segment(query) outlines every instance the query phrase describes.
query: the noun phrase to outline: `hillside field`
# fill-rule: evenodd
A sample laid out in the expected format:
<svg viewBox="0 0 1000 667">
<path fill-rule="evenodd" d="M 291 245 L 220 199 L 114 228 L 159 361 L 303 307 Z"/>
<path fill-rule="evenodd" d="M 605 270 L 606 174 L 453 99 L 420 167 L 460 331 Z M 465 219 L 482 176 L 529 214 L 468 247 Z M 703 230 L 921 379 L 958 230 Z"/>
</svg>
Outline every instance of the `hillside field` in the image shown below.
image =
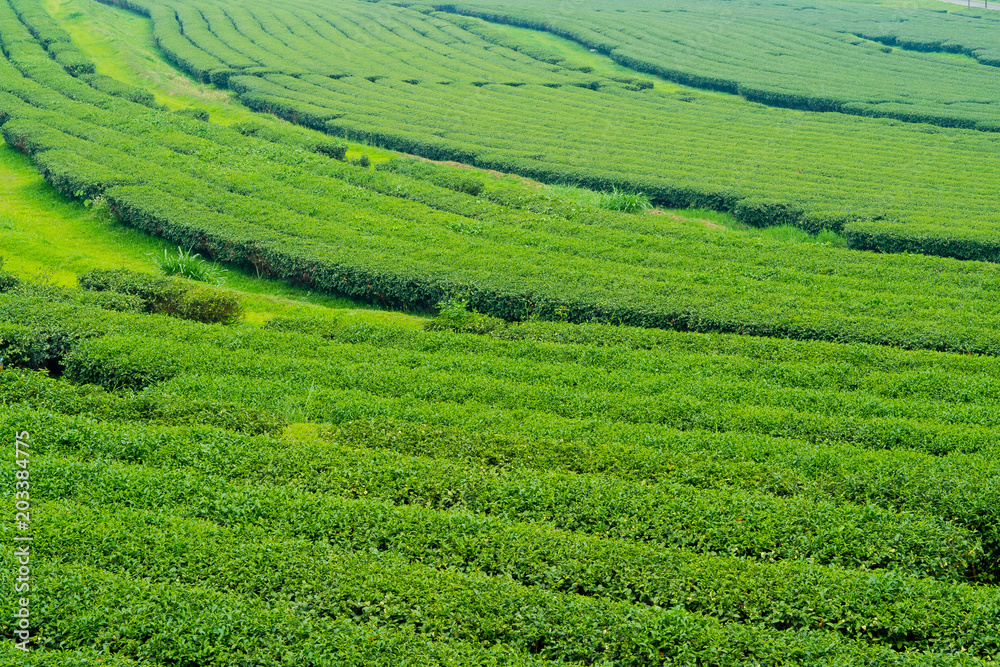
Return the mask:
<svg viewBox="0 0 1000 667">
<path fill-rule="evenodd" d="M 348 0 L 0 0 L 0 441 L 4 450 L 0 667 L 506 666 L 971 666 L 996 664 L 1000 648 L 1000 231 L 996 192 L 1000 136 L 1000 14 L 933 1 L 606 0 L 431 3 Z"/>
</svg>

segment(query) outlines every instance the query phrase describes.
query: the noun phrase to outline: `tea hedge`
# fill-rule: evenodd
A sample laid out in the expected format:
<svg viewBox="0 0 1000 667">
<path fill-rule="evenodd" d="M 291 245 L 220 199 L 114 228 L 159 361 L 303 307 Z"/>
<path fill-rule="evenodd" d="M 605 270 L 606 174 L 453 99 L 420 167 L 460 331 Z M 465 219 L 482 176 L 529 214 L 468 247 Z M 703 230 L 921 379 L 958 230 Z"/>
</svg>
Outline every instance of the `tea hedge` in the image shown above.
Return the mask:
<svg viewBox="0 0 1000 667">
<path fill-rule="evenodd" d="M 603 475 L 635 483 L 668 482 L 700 489 L 743 489 L 777 495 L 855 503 L 871 503 L 898 510 L 931 514 L 978 532 L 990 563 L 997 553 L 995 467 L 989 455 L 952 455 L 941 457 L 902 451 L 862 451 L 852 446 L 834 444 L 820 445 L 783 438 L 764 437 L 738 432 L 723 434 L 692 430 L 646 429 L 644 441 L 627 430 L 608 428 L 570 434 L 545 430 L 544 421 L 531 430 L 517 425 L 526 418 L 542 422 L 537 415 L 512 415 L 504 421 L 470 422 L 463 428 L 436 427 L 383 418 L 372 424 L 345 423 L 329 435 L 337 442 L 410 454 L 448 458 L 510 470 L 558 470 Z M 234 396 L 204 397 L 206 382 L 197 379 L 162 391 L 145 391 L 136 398 L 106 404 L 115 395 L 102 392 L 50 396 L 56 387 L 33 376 L 6 375 L 0 394 L 6 400 L 25 400 L 40 408 L 92 415 L 97 418 L 122 418 L 186 424 L 199 417 L 206 422 L 258 433 L 265 415 L 281 424 L 272 402 L 264 408 L 233 403 Z M 413 402 L 395 402 L 396 413 L 420 419 Z M 321 404 L 323 395 L 311 381 L 310 392 Z M 180 405 L 176 395 L 188 396 Z M 226 413 L 232 421 L 218 421 Z"/>
<path fill-rule="evenodd" d="M 3 311 L 15 331 L 33 330 L 38 341 L 61 340 L 60 348 L 41 347 L 39 365 L 58 365 L 69 377 L 110 387 L 143 388 L 142 399 L 152 413 L 184 396 L 195 405 L 227 405 L 271 423 L 283 414 L 298 420 L 340 421 L 346 419 L 398 417 L 537 439 L 561 438 L 615 457 L 626 442 L 691 450 L 682 443 L 697 436 L 708 450 L 726 451 L 734 460 L 791 460 L 787 479 L 770 482 L 759 468 L 740 471 L 725 466 L 714 472 L 720 491 L 730 485 L 788 495 L 787 485 L 806 484 L 801 496 L 881 503 L 906 511 L 930 511 L 981 533 L 988 563 L 995 559 L 997 539 L 989 518 L 994 494 L 989 471 L 971 454 L 938 465 L 933 457 L 918 458 L 906 450 L 948 451 L 927 441 L 929 433 L 955 433 L 951 449 L 982 452 L 984 459 L 996 451 L 991 429 L 982 429 L 977 447 L 969 439 L 975 428 L 935 422 L 920 414 L 933 410 L 943 419 L 980 423 L 994 413 L 990 374 L 994 360 L 896 352 L 828 346 L 829 370 L 813 361 L 810 367 L 765 359 L 780 344 L 788 356 L 819 351 L 800 343 L 656 334 L 705 347 L 701 354 L 608 351 L 604 356 L 588 348 L 527 341 L 500 341 L 449 334 L 407 334 L 331 326 L 323 339 L 293 333 L 228 333 L 221 329 L 175 329 L 172 321 L 90 310 L 11 295 Z M 839 473 L 827 454 L 786 439 L 805 436 L 826 446 L 853 441 L 863 449 L 895 448 L 899 455 L 867 453 L 855 447 L 851 466 Z M 962 461 L 983 473 L 966 480 L 981 487 L 978 493 L 935 491 L 933 482 L 919 482 L 911 466 L 960 484 Z M 905 364 L 913 377 L 923 377 L 930 402 L 911 391 L 905 401 L 885 400 L 908 382 L 905 375 L 886 386 L 882 373 L 898 374 Z M 671 389 L 695 368 L 712 369 L 710 386 L 678 393 Z M 818 405 L 838 406 L 844 414 L 823 429 L 796 432 L 788 423 L 823 425 Z M 731 343 L 745 343 L 744 359 L 720 360 L 718 352 Z M 941 395 L 949 374 L 961 369 L 968 382 Z M 882 416 L 893 405 L 910 419 L 885 420 Z M 884 491 L 884 475 L 896 476 L 896 494 Z M 791 399 L 803 401 L 797 412 L 777 408 Z M 729 437 L 709 437 L 704 428 L 731 432 Z M 811 470 L 806 480 L 796 481 L 795 468 Z M 760 381 L 788 389 L 760 391 Z M 936 361 L 942 382 L 929 382 Z M 644 467 L 650 454 L 632 449 Z M 722 505 L 738 507 L 738 493 Z M 844 365 L 850 358 L 860 367 L 852 372 Z M 729 390 L 741 397 L 738 403 L 725 398 Z M 766 456 L 764 447 L 787 451 Z M 303 401 L 299 393 L 308 385 L 309 400 Z M 558 467 L 572 469 L 579 463 L 568 462 Z M 16 335 L 6 348 L 17 349 Z M 816 458 L 829 462 L 817 470 Z"/>
<path fill-rule="evenodd" d="M 995 180 L 996 136 L 960 127 L 999 128 L 989 93 L 971 100 L 967 90 L 994 90 L 992 21 L 910 9 L 905 28 L 893 28 L 897 10 L 860 6 L 732 3 L 724 22 L 703 5 L 679 0 L 667 8 L 628 3 L 620 12 L 600 12 L 585 4 L 582 20 L 561 16 L 545 22 L 530 0 L 498 8 L 473 2 L 439 7 L 565 33 L 636 68 L 659 72 L 689 84 L 725 89 L 768 104 L 842 111 L 825 115 L 770 107 L 736 97 L 636 84 L 634 77 L 584 75 L 569 62 L 523 49 L 524 39 L 509 28 L 416 6 L 358 1 L 317 9 L 272 3 L 267 9 L 248 4 L 199 5 L 201 20 L 225 36 L 201 47 L 190 41 L 166 52 L 182 67 L 205 81 L 212 64 L 187 65 L 205 55 L 222 68 L 216 82 L 233 89 L 248 106 L 336 135 L 438 160 L 452 160 L 554 182 L 570 182 L 602 191 L 616 187 L 642 191 L 661 205 L 726 209 L 752 225 L 795 224 L 813 232 L 827 228 L 842 231 L 853 248 L 893 253 L 912 252 L 986 261 L 1000 257 L 996 214 L 988 184 Z M 155 17 L 154 30 L 171 41 L 180 30 L 177 17 L 194 11 L 186 0 L 117 0 L 115 4 Z M 851 31 L 889 42 L 975 54 L 985 65 L 882 46 Z M 722 38 L 706 49 L 701 34 L 713 25 L 742 34 L 750 24 L 761 41 Z M 212 54 L 223 48 L 255 54 L 258 67 L 232 55 L 228 66 Z M 313 59 L 315 49 L 342 54 L 335 71 Z M 764 58 L 777 64 L 760 71 L 777 80 L 743 81 Z M 663 137 L 678 149 L 672 159 L 663 159 Z M 671 42 L 663 33 L 682 29 L 684 35 Z M 637 45 L 634 36 L 641 25 L 648 39 Z"/>
<path fill-rule="evenodd" d="M 748 100 L 772 106 L 890 118 L 911 122 L 1000 131 L 1000 119 L 993 108 L 996 100 L 988 91 L 996 89 L 1000 72 L 990 65 L 1000 65 L 1000 41 L 996 37 L 997 19 L 989 14 L 981 17 L 919 9 L 836 3 L 733 2 L 722 10 L 694 1 L 676 0 L 668 3 L 628 2 L 618 4 L 613 12 L 599 2 L 579 3 L 572 13 L 558 12 L 535 0 L 521 0 L 512 3 L 468 2 L 445 5 L 441 9 L 505 24 L 550 32 L 603 53 L 621 65 L 687 85 L 737 94 Z M 485 30 L 480 22 L 468 21 L 461 24 L 496 43 L 516 47 L 519 38 L 511 31 Z M 930 55 L 934 52 L 967 54 L 967 62 Z M 881 43 L 902 47 L 884 49 Z"/>
<path fill-rule="evenodd" d="M 235 313 L 232 298 L 129 272 L 99 271 L 80 277 L 84 290 L 56 288 L 0 274 L 0 431 L 31 434 L 33 650 L 24 664 L 295 664 L 393 665 L 696 664 L 993 665 L 998 654 L 1000 541 L 997 525 L 998 277 L 992 265 L 790 246 L 606 211 L 510 180 L 401 158 L 374 170 L 344 163 L 345 145 L 295 126 L 247 123 L 227 129 L 198 113 L 166 113 L 146 94 L 99 75 L 37 0 L 1 0 L 0 131 L 63 195 L 105 199 L 121 220 L 214 257 L 322 289 L 386 304 L 445 309 L 423 332 L 329 318 L 285 317 L 260 327 L 190 310 L 200 298 Z M 321 130 L 552 180 L 578 180 L 603 189 L 640 182 L 659 201 L 732 210 L 745 222 L 840 228 L 859 246 L 992 258 L 991 191 L 962 175 L 967 202 L 922 171 L 912 176 L 902 205 L 890 156 L 936 155 L 977 165 L 988 184 L 994 147 L 986 134 L 840 116 L 836 121 L 648 84 L 640 77 L 603 78 L 523 42 L 510 28 L 417 6 L 348 2 L 332 7 L 121 0 L 149 17 L 164 53 L 204 81 L 239 90 L 244 102 Z M 773 180 L 743 191 L 720 170 L 685 173 L 711 143 L 742 131 L 744 158 L 778 132 Z M 992 38 L 946 16 L 950 42 L 935 43 L 937 26 L 914 14 L 913 21 L 865 33 L 883 43 L 933 51 L 971 44 L 984 64 Z M 822 154 L 824 195 L 800 187 L 801 141 L 824 145 L 849 136 L 877 147 L 847 161 Z M 698 104 L 707 121 L 731 120 L 709 132 L 676 122 L 673 151 L 691 163 L 663 159 L 662 143 L 640 148 L 642 117 L 686 119 Z M 594 139 L 565 124 L 571 111 L 581 123 L 613 118 L 628 134 Z M 928 214 L 951 205 L 969 219 L 965 236 Z M 770 6 L 760 11 L 811 13 L 815 35 L 821 11 Z M 628 5 L 605 19 L 618 27 L 637 6 Z M 0 588 L 13 591 L 14 570 L 0 567 Z M 589 320 L 640 323 L 654 328 L 610 326 Z M 23 659 L 6 643 L 0 661 Z M 669 329 L 759 334 L 754 337 Z"/>
<path fill-rule="evenodd" d="M 801 502 L 739 491 L 696 489 L 665 483 L 654 486 L 628 485 L 614 479 L 522 470 L 508 474 L 480 473 L 453 464 L 394 456 L 387 452 L 302 452 L 284 451 L 287 456 L 306 459 L 326 470 L 325 474 L 310 475 L 307 469 L 281 464 L 277 457 L 259 462 L 260 470 L 270 471 L 262 477 L 247 470 L 245 462 L 260 459 L 250 456 L 238 461 L 222 461 L 216 453 L 213 463 L 223 467 L 222 475 L 236 480 L 248 478 L 266 484 L 290 484 L 305 491 L 333 496 L 378 498 L 400 505 L 419 505 L 441 510 L 463 509 L 510 520 L 547 523 L 565 530 L 639 542 L 687 548 L 695 552 L 767 560 L 799 560 L 876 570 L 885 568 L 951 579 L 970 578 L 975 567 L 983 567 L 980 548 L 974 535 L 928 516 L 812 501 Z M 200 468 L 197 456 L 191 452 L 174 451 L 190 471 Z"/>
<path fill-rule="evenodd" d="M 32 620 L 44 629 L 33 638 L 32 648 L 54 651 L 74 646 L 83 656 L 111 652 L 120 659 L 131 659 L 138 663 L 232 665 L 234 660 L 253 664 L 277 664 L 290 661 L 299 664 L 370 665 L 428 664 L 443 665 L 523 666 L 552 664 L 502 648 L 495 651 L 459 642 L 430 641 L 413 633 L 337 619 L 300 615 L 292 602 L 267 606 L 243 596 L 228 595 L 193 587 L 147 583 L 131 578 L 122 578 L 85 565 L 58 567 L 40 564 L 35 568 L 39 581 Z M 14 624 L 6 617 L 3 630 L 10 632 Z"/>
<path fill-rule="evenodd" d="M 429 308 L 454 291 L 468 291 L 473 306 L 506 319 L 567 316 L 575 322 L 595 318 L 651 326 L 841 340 L 990 353 L 996 346 L 991 314 L 993 268 L 897 258 L 880 258 L 809 247 L 790 252 L 788 246 L 663 226 L 662 222 L 583 211 L 567 225 L 558 205 L 549 212 L 495 187 L 484 190 L 485 199 L 455 192 L 412 177 L 362 169 L 302 152 L 304 138 L 291 132 L 279 142 L 265 141 L 105 96 L 98 107 L 78 96 L 81 82 L 52 67 L 29 78 L 11 66 L 2 79 L 12 94 L 2 98 L 6 141 L 32 155 L 48 180 L 66 194 L 89 198 L 103 193 L 123 220 L 208 255 L 330 291 L 389 305 Z M 876 286 L 899 296 L 876 304 L 867 295 Z M 929 279 L 953 298 L 925 294 Z M 952 315 L 975 303 L 968 325 Z M 564 280 L 541 274 L 541 266 L 552 267 Z M 884 268 L 891 266 L 898 286 L 886 281 Z M 777 263 L 789 272 L 758 268 Z M 346 203 L 364 195 L 364 207 Z M 692 242 L 701 245 L 700 253 L 689 252 Z M 496 258 L 507 258 L 499 273 Z M 319 143 L 308 150 L 327 151 Z"/>
<path fill-rule="evenodd" d="M 560 595 L 580 593 L 638 603 L 633 619 L 650 618 L 644 604 L 660 610 L 671 600 L 685 600 L 679 606 L 750 622 L 744 629 L 772 626 L 824 629 L 820 636 L 830 643 L 834 630 L 877 645 L 891 637 L 912 649 L 957 646 L 987 657 L 995 650 L 995 635 L 989 630 L 997 605 L 970 588 L 931 583 L 912 578 L 864 573 L 852 583 L 847 571 L 804 565 L 749 565 L 741 559 L 721 558 L 707 561 L 684 552 L 655 551 L 625 542 L 603 540 L 480 516 L 410 507 L 394 507 L 371 501 L 345 501 L 281 487 L 232 486 L 219 497 L 211 477 L 163 473 L 106 461 L 89 463 L 40 456 L 39 467 L 45 474 L 41 492 L 54 499 L 74 498 L 98 511 L 102 498 L 116 497 L 147 516 L 147 526 L 165 501 L 187 515 L 231 527 L 238 535 L 254 534 L 253 524 L 266 521 L 270 534 L 288 544 L 291 561 L 298 539 L 336 541 L 338 548 L 360 549 L 359 558 L 379 559 L 366 552 L 377 544 L 377 551 L 419 562 L 438 570 L 500 575 L 557 592 L 534 597 L 560 602 Z M 206 546 L 187 550 L 191 572 L 207 567 L 205 576 L 225 587 L 239 575 L 216 575 L 210 559 L 214 540 L 201 529 L 192 533 L 206 536 Z M 112 567 L 142 568 L 144 558 L 163 559 L 139 555 L 121 558 L 133 550 L 125 542 L 121 556 L 108 555 Z M 834 582 L 834 589 L 846 593 L 830 605 L 814 598 L 817 582 Z M 927 605 L 929 614 L 898 605 L 901 589 Z M 292 594 L 300 578 L 283 576 L 281 567 L 274 572 L 277 584 Z M 99 540 L 106 528 L 92 538 L 77 538 L 72 530 L 63 540 Z M 160 548 L 146 537 L 147 549 L 158 554 Z M 267 598 L 262 582 L 252 588 Z M 778 589 L 765 589 L 782 576 Z M 161 521 L 161 536 L 171 529 Z M 229 547 L 252 553 L 254 547 Z M 59 517 L 59 507 L 50 507 L 50 513 Z M 308 596 L 319 605 L 320 595 Z"/>
<path fill-rule="evenodd" d="M 985 439 L 978 453 L 936 455 L 914 452 L 920 441 L 848 443 L 835 436 L 815 443 L 745 431 L 680 431 L 615 412 L 617 404 L 644 396 L 677 396 L 675 383 L 717 401 L 730 389 L 762 405 L 821 392 L 799 407 L 816 412 L 826 403 L 861 424 L 880 411 L 917 409 L 982 421 L 996 400 L 994 359 L 873 347 L 538 322 L 499 326 L 489 335 L 412 331 L 339 322 L 221 326 L 101 307 L 90 291 L 44 289 L 29 283 L 0 295 L 0 348 L 11 349 L 7 329 L 62 343 L 45 357 L 64 377 L 7 369 L 0 376 L 0 429 L 32 432 L 32 497 L 37 499 L 39 582 L 98 611 L 114 596 L 129 613 L 106 620 L 107 637 L 126 657 L 178 660 L 189 654 L 184 632 L 169 641 L 158 629 L 181 621 L 215 628 L 209 606 L 239 619 L 248 652 L 265 630 L 307 637 L 313 660 L 341 650 L 319 639 L 332 622 L 350 642 L 377 624 L 397 654 L 433 663 L 436 655 L 455 655 L 455 665 L 502 659 L 665 664 L 700 655 L 704 663 L 977 664 L 996 656 L 994 451 Z M 64 607 L 35 611 L 59 644 L 79 651 L 93 645 L 90 615 Z M 346 417 L 354 410 L 388 411 L 379 421 L 315 428 L 316 437 L 277 436 L 288 423 Z M 265 407 L 278 417 L 266 439 L 222 429 L 260 432 L 238 416 L 263 415 Z M 136 391 L 70 384 L 71 377 L 120 387 L 128 377 Z M 208 643 L 201 664 L 231 659 Z M 62 578 L 83 572 L 95 578 L 60 589 Z M 121 273 L 85 278 L 102 286 Z M 147 601 L 180 599 L 163 609 Z"/>
<path fill-rule="evenodd" d="M 63 502 L 47 505 L 45 554 L 64 562 L 88 562 L 127 577 L 143 571 L 150 580 L 166 583 L 177 581 L 275 601 L 309 597 L 313 612 L 332 617 L 348 615 L 361 622 L 378 622 L 391 627 L 411 627 L 423 634 L 443 634 L 488 645 L 507 644 L 548 659 L 575 660 L 589 664 L 612 658 L 621 664 L 657 664 L 647 645 L 662 642 L 678 610 L 625 603 L 518 585 L 514 581 L 453 569 L 441 570 L 410 562 L 391 552 L 378 554 L 343 552 L 329 545 L 298 539 L 279 540 L 249 526 L 233 531 L 207 522 L 126 509 L 112 521 L 101 520 L 95 509 Z M 932 593 L 956 602 L 968 594 L 968 604 L 979 605 L 977 621 L 962 612 L 935 642 L 975 640 L 964 644 L 971 655 L 979 655 L 990 640 L 982 632 L 990 617 L 986 602 L 970 591 L 946 591 L 939 585 Z M 878 611 L 884 629 L 857 633 L 861 642 L 871 641 L 876 634 L 901 633 L 905 630 L 889 608 Z M 841 632 L 852 636 L 854 621 L 840 617 Z M 809 638 L 832 643 L 828 629 Z M 911 650 L 922 644 L 913 637 L 905 643 Z M 49 533 L 49 525 L 73 527 Z M 753 626 L 769 631 L 763 618 Z M 157 536 L 151 544 L 147 537 L 151 531 Z M 729 625 L 727 634 L 734 635 L 736 626 Z"/>
</svg>

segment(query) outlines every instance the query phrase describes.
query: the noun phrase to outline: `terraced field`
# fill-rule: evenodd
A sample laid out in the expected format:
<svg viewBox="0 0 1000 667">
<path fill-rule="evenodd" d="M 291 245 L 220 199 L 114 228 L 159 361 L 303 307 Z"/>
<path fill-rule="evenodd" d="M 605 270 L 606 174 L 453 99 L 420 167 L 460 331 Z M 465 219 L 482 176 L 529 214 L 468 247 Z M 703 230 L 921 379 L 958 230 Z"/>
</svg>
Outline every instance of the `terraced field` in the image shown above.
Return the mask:
<svg viewBox="0 0 1000 667">
<path fill-rule="evenodd" d="M 1000 654 L 1000 266 L 927 254 L 983 255 L 990 246 L 997 132 L 771 107 L 626 70 L 627 44 L 599 46 L 619 63 L 556 36 L 579 23 L 529 31 L 455 13 L 493 11 L 486 5 L 442 7 L 380 3 L 198 3 L 137 0 L 126 9 L 85 0 L 0 0 L 0 175 L 0 328 L 0 443 L 9 454 L 0 552 L 1 664 L 49 666 L 505 665 L 991 665 Z M 346 144 L 344 136 L 535 176 L 601 186 L 639 184 L 662 202 L 730 209 L 743 222 L 840 228 L 855 247 L 784 242 L 670 214 L 628 213 L 599 207 L 600 195 Z M 197 80 L 186 87 L 134 69 L 151 53 L 98 44 L 93 6 L 132 39 L 147 39 Z M 153 274 L 152 257 L 178 245 L 232 269 L 225 288 Z M 818 165 L 831 154 L 850 156 L 858 171 L 837 166 L 807 189 L 798 175 L 779 187 L 786 154 L 804 159 L 803 135 Z M 854 18 L 916 11 L 850 4 L 815 10 L 789 34 L 815 34 Z M 963 204 L 913 154 L 978 172 Z M 962 16 L 936 15 L 891 33 L 896 41 L 965 28 Z M 580 10 L 608 38 L 634 33 L 632 4 L 604 20 Z M 911 250 L 909 233 L 931 224 L 918 254 L 866 252 L 864 243 Z M 811 95 L 809 71 L 793 68 L 781 74 L 795 94 Z M 487 17 L 528 23 L 539 5 L 524 4 Z M 759 26 L 789 20 L 793 8 L 763 4 Z M 944 55 L 898 55 L 917 74 Z M 742 56 L 718 66 L 769 81 Z M 706 31 L 702 4 L 688 6 L 690 35 Z M 230 104 L 223 87 L 245 104 L 299 122 L 287 123 Z M 642 130 L 651 143 L 629 154 L 624 138 Z M 728 163 L 705 151 L 730 142 Z M 726 2 L 737 26 L 748 7 Z M 889 188 L 905 164 L 914 177 Z"/>
<path fill-rule="evenodd" d="M 708 664 L 975 664 L 996 655 L 998 538 L 996 532 L 996 360 L 862 347 L 557 324 L 505 326 L 486 336 L 327 323 L 323 328 L 293 318 L 264 330 L 207 325 L 96 308 L 85 293 L 40 291 L 28 284 L 0 297 L 7 359 L 61 371 L 59 381 L 29 371 L 0 374 L 5 429 L 30 431 L 39 587 L 40 646 L 82 649 L 106 645 L 119 655 L 163 663 L 237 664 L 236 660 L 316 662 L 328 654 L 347 664 L 398 664 L 403 658 L 437 664 L 669 664 L 696 661 Z M 292 648 L 272 641 L 282 635 L 302 638 Z M 107 634 L 87 632 L 97 622 Z"/>
<path fill-rule="evenodd" d="M 31 156 L 41 172 L 63 195 L 104 199 L 118 219 L 132 226 L 259 274 L 291 279 L 327 292 L 394 306 L 428 308 L 455 291 L 467 293 L 477 309 L 507 319 L 564 317 L 577 322 L 595 319 L 644 326 L 884 343 L 905 347 L 995 353 L 1000 347 L 996 267 L 935 258 L 872 255 L 831 248 L 795 247 L 722 232 L 715 233 L 585 206 L 561 205 L 530 189 L 497 185 L 474 197 L 414 175 L 356 167 L 330 158 L 343 154 L 344 146 L 288 127 L 266 130 L 251 124 L 226 128 L 105 93 L 69 74 L 50 57 L 31 31 L 58 29 L 37 15 L 26 25 L 10 7 L 1 36 L 10 59 L 0 64 L 2 133 L 8 143 Z"/>
<path fill-rule="evenodd" d="M 650 14 L 645 4 L 625 3 L 612 12 L 595 12 L 583 3 L 577 15 L 598 23 L 597 31 L 577 35 L 572 18 L 539 19 L 534 4 L 410 6 L 352 0 L 331 6 L 320 3 L 189 3 L 182 0 L 116 0 L 117 4 L 150 16 L 158 43 L 172 60 L 197 78 L 230 87 L 248 105 L 330 133 L 436 159 L 447 159 L 550 181 L 568 181 L 599 189 L 621 186 L 642 190 L 664 205 L 705 207 L 730 211 L 752 226 L 791 223 L 813 231 L 826 228 L 844 232 L 853 248 L 920 253 L 993 261 L 1000 255 L 995 189 L 998 145 L 997 117 L 996 19 L 944 15 L 928 10 L 880 9 L 863 5 L 798 11 L 793 6 L 730 2 L 720 16 L 682 0 Z M 584 74 L 553 49 L 540 49 L 516 29 L 433 9 L 460 9 L 496 19 L 556 30 L 623 62 L 689 84 L 732 92 L 772 104 L 890 117 L 886 120 L 808 113 L 764 106 L 733 95 L 704 94 L 695 89 L 661 90 L 641 76 Z M 920 48 L 938 48 L 977 54 L 967 62 L 883 45 L 868 38 Z M 628 31 L 637 24 L 648 27 L 641 49 L 627 41 Z M 755 34 L 774 48 L 732 36 Z M 314 53 L 331 53 L 331 60 L 317 61 Z M 710 45 L 697 41 L 700 33 L 711 35 Z M 942 129 L 940 125 L 978 128 L 982 130 Z"/>
<path fill-rule="evenodd" d="M 904 12 L 896 8 L 853 3 L 709 3 L 679 0 L 664 4 L 635 0 L 610 6 L 599 2 L 578 4 L 571 13 L 555 11 L 543 2 L 522 0 L 510 4 L 463 3 L 447 8 L 454 12 L 551 32 L 607 54 L 620 64 L 694 86 L 732 93 L 765 105 L 835 112 L 989 131 L 1000 131 L 1000 17 L 948 13 L 945 9 Z M 504 35 L 493 32 L 489 36 L 503 44 Z"/>
</svg>

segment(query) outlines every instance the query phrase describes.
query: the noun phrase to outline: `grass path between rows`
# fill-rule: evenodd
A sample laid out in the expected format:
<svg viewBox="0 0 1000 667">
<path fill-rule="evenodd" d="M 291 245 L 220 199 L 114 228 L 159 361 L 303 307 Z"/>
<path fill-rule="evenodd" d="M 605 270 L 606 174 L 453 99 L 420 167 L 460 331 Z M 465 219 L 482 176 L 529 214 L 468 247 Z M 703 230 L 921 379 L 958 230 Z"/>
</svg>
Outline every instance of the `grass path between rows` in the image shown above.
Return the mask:
<svg viewBox="0 0 1000 667">
<path fill-rule="evenodd" d="M 102 211 L 88 208 L 78 202 L 64 198 L 40 177 L 30 159 L 0 141 L 0 255 L 4 260 L 4 269 L 29 278 L 66 286 L 74 285 L 79 274 L 98 268 L 122 268 L 150 272 L 156 271 L 151 257 L 175 249 L 171 244 L 120 224 Z M 279 281 L 262 279 L 230 269 L 226 273 L 225 288 L 242 292 L 248 321 L 259 323 L 276 316 L 306 316 L 327 317 L 348 315 L 359 319 L 383 322 L 390 321 L 406 327 L 420 327 L 424 318 L 376 310 L 351 301 L 305 291 Z"/>
</svg>

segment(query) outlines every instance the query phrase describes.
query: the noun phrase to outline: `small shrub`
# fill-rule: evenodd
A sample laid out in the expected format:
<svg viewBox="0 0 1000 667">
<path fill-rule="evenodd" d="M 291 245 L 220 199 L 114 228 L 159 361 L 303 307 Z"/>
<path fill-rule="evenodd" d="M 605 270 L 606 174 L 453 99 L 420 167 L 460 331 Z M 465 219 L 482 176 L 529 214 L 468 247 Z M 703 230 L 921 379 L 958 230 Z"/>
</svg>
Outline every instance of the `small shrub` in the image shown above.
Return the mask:
<svg viewBox="0 0 1000 667">
<path fill-rule="evenodd" d="M 205 122 L 209 122 L 209 113 L 202 109 L 189 108 L 176 111 L 175 113 L 179 115 L 188 117 Z"/>
<path fill-rule="evenodd" d="M 193 286 L 183 293 L 174 312 L 162 311 L 166 314 L 185 319 L 208 323 L 234 324 L 240 320 L 243 314 L 243 309 L 237 297 L 224 291 L 198 286 Z"/>
<path fill-rule="evenodd" d="M 179 300 L 183 285 L 178 281 L 171 281 L 159 276 L 126 270 L 97 269 L 81 274 L 78 278 L 78 284 L 82 289 L 99 292 L 112 292 L 136 296 L 142 299 L 148 312 L 158 312 L 166 303 Z"/>
<path fill-rule="evenodd" d="M 19 277 L 13 274 L 0 272 L 0 293 L 9 291 L 17 287 L 21 282 Z"/>
<path fill-rule="evenodd" d="M 124 312 L 141 313 L 146 312 L 146 305 L 144 300 L 139 296 L 114 292 L 83 292 L 88 298 L 81 299 L 82 303 L 96 306 L 105 310 L 120 312 Z"/>
<path fill-rule="evenodd" d="M 507 325 L 504 320 L 480 313 L 468 307 L 467 297 L 457 295 L 436 304 L 439 312 L 436 317 L 425 325 L 425 330 L 432 331 L 453 331 L 462 333 L 487 334 Z"/>
<path fill-rule="evenodd" d="M 365 168 L 371 167 L 371 161 L 367 154 L 362 154 L 360 157 L 354 160 L 351 160 L 351 164 Z"/>
<path fill-rule="evenodd" d="M 124 270 L 93 270 L 78 277 L 79 286 L 85 290 L 112 292 L 133 296 L 141 300 L 144 312 L 161 314 L 208 323 L 233 324 L 243 316 L 243 309 L 239 299 L 233 294 L 210 287 L 191 284 L 175 277 L 164 277 Z"/>
<path fill-rule="evenodd" d="M 466 178 L 464 179 L 459 179 L 455 187 L 456 191 L 475 196 L 481 194 L 484 188 L 484 183 L 475 179 Z"/>
<path fill-rule="evenodd" d="M 345 157 L 348 148 L 347 144 L 338 142 L 326 141 L 319 141 L 313 147 L 313 151 L 334 159 L 342 161 Z M 361 156 L 366 160 L 368 156 Z"/>
<path fill-rule="evenodd" d="M 231 125 L 230 128 L 245 136 L 254 137 L 259 137 L 266 128 L 261 123 L 253 121 L 246 121 L 244 122 L 238 122 Z"/>
<path fill-rule="evenodd" d="M 757 228 L 774 227 L 785 225 L 795 225 L 802 219 L 802 211 L 795 207 L 786 203 L 772 200 L 758 196 L 750 196 L 737 202 L 733 209 L 733 215 L 740 222 L 746 225 Z"/>
<path fill-rule="evenodd" d="M 122 389 L 140 390 L 173 377 L 180 369 L 180 359 L 188 349 L 183 344 L 138 336 L 104 336 L 86 340 L 73 348 L 63 359 L 66 377 L 74 382 L 98 385 L 110 391 Z"/>
<path fill-rule="evenodd" d="M 201 258 L 200 254 L 185 251 L 179 246 L 175 255 L 164 249 L 163 256 L 155 258 L 154 262 L 163 274 L 167 276 L 178 276 L 202 282 L 213 284 L 218 284 L 222 283 L 221 273 L 225 271 L 218 269 L 213 265 Z"/>
<path fill-rule="evenodd" d="M 621 190 L 616 187 L 609 193 L 603 193 L 600 198 L 599 206 L 605 209 L 629 213 L 637 213 L 652 209 L 652 204 L 649 197 L 641 193 Z"/>
<path fill-rule="evenodd" d="M 70 348 L 71 340 L 61 332 L 45 332 L 33 327 L 7 323 L 0 323 L 0 358 L 5 366 L 12 368 L 17 367 L 33 369 L 42 369 L 55 367 Z"/>
<path fill-rule="evenodd" d="M 0 255 L 0 293 L 6 292 L 14 289 L 21 284 L 20 278 L 16 275 L 3 271 L 4 262 L 4 258 Z"/>
</svg>

